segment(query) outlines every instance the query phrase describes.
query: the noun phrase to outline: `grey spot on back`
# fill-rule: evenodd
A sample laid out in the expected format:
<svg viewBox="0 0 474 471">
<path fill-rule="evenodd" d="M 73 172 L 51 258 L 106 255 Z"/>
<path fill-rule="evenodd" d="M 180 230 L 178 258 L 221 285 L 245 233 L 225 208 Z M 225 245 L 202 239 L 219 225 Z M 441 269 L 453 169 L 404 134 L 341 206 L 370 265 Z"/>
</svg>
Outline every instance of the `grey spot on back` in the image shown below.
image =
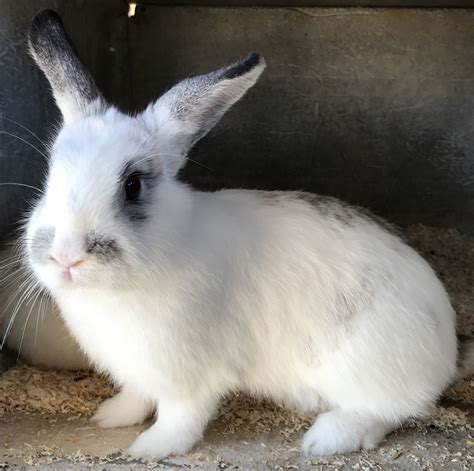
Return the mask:
<svg viewBox="0 0 474 471">
<path fill-rule="evenodd" d="M 108 262 L 113 260 L 119 258 L 121 254 L 121 250 L 116 240 L 102 236 L 94 232 L 92 232 L 87 235 L 85 248 L 87 253 L 95 256 L 99 258 L 104 261 Z"/>
<path fill-rule="evenodd" d="M 343 231 L 349 229 L 370 225 L 382 228 L 390 234 L 394 233 L 392 226 L 363 208 L 351 205 L 333 197 L 304 192 L 296 192 L 268 191 L 259 193 L 265 204 L 270 206 L 281 205 L 299 205 L 303 204 L 313 213 L 316 220 L 320 219 L 325 226 L 334 229 Z M 333 276 L 341 282 L 339 288 L 335 293 L 331 304 L 332 308 L 330 312 L 333 321 L 346 330 L 352 329 L 353 320 L 373 302 L 378 284 L 391 283 L 393 275 L 387 270 L 374 273 L 372 267 L 368 264 L 359 266 L 356 278 L 347 271 L 344 264 L 339 267 L 336 263 L 332 268 L 334 272 Z"/>
<path fill-rule="evenodd" d="M 350 226 L 363 220 L 367 222 L 374 222 L 380 225 L 380 220 L 369 211 L 363 208 L 353 206 L 338 199 L 333 197 L 314 194 L 305 192 L 298 193 L 298 198 L 310 204 L 318 210 L 318 212 L 324 216 L 332 218 L 344 225 Z"/>
<path fill-rule="evenodd" d="M 40 228 L 34 235 L 29 245 L 30 253 L 33 261 L 38 262 L 43 262 L 49 258 L 49 250 L 53 242 L 55 234 L 55 229 L 51 227 L 45 228 Z"/>
<path fill-rule="evenodd" d="M 359 272 L 356 283 L 352 285 L 351 289 L 347 291 L 340 290 L 337 292 L 334 307 L 335 313 L 335 317 L 341 324 L 345 324 L 355 317 L 356 317 L 372 303 L 375 296 L 376 288 L 373 274 L 370 268 L 366 266 Z M 346 275 L 341 272 L 340 277 L 342 278 Z"/>
<path fill-rule="evenodd" d="M 321 216 L 335 221 L 349 227 L 362 223 L 369 223 L 378 225 L 387 231 L 398 235 L 399 231 L 396 226 L 375 215 L 370 211 L 364 208 L 348 204 L 334 197 L 305 192 L 290 192 L 270 191 L 268 192 L 263 192 L 262 196 L 268 204 L 281 204 L 292 201 L 302 201 L 312 206 Z"/>
</svg>

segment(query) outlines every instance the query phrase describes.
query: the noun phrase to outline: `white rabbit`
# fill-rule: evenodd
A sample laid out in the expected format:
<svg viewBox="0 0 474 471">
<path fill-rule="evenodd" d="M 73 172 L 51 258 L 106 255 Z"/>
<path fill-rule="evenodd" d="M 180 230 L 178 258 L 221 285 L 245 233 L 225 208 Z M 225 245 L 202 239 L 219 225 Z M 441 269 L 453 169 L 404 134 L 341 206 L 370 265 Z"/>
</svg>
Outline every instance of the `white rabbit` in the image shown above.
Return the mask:
<svg viewBox="0 0 474 471">
<path fill-rule="evenodd" d="M 6 346 L 31 364 L 48 368 L 72 370 L 89 369 L 89 363 L 75 340 L 71 336 L 58 312 L 54 302 L 51 298 L 33 277 L 29 276 L 22 265 L 18 260 L 14 248 L 0 250 L 0 346 Z"/>
<path fill-rule="evenodd" d="M 186 161 L 186 153 L 257 80 L 266 64 L 258 54 L 209 74 L 182 81 L 136 117 L 131 117 L 106 104 L 89 73 L 82 67 L 56 13 L 45 11 L 34 18 L 29 34 L 30 52 L 50 82 L 65 122 L 52 147 L 45 193 L 32 212 L 26 228 L 25 255 L 37 279 L 52 293 L 69 328 L 97 368 L 108 373 L 123 390 L 100 407 L 94 419 L 105 428 L 140 423 L 157 407 L 156 422 L 136 439 L 129 451 L 133 455 L 159 458 L 189 450 L 200 439 L 221 398 L 233 390 L 242 390 L 320 414 L 302 441 L 305 453 L 330 454 L 372 447 L 407 418 L 427 412 L 456 374 L 457 345 L 454 313 L 445 290 L 426 261 L 370 215 L 331 198 L 302 193 L 235 190 L 210 193 L 196 192 L 174 178 Z"/>
</svg>

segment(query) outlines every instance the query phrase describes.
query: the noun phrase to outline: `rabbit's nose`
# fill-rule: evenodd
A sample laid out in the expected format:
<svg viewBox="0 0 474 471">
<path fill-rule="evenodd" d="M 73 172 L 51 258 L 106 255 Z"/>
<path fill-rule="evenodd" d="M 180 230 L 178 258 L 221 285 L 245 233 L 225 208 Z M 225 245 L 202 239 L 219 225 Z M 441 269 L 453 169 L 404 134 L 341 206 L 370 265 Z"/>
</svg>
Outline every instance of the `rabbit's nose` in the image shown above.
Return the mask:
<svg viewBox="0 0 474 471">
<path fill-rule="evenodd" d="M 51 251 L 49 254 L 52 259 L 53 259 L 59 264 L 67 269 L 74 268 L 72 267 L 77 267 L 83 261 L 83 257 L 71 257 L 65 254 L 59 253 L 58 253 Z"/>
</svg>

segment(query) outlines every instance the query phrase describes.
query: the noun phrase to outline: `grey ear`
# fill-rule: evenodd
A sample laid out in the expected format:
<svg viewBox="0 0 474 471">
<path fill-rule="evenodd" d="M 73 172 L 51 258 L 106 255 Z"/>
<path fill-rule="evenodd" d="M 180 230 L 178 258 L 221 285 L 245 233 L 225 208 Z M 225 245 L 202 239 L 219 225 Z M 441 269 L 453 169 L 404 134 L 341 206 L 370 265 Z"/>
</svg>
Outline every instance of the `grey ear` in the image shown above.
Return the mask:
<svg viewBox="0 0 474 471">
<path fill-rule="evenodd" d="M 266 66 L 265 61 L 260 55 L 254 53 L 243 60 L 208 74 L 186 79 L 179 83 L 162 96 L 146 113 L 152 112 L 157 135 L 160 140 L 160 145 L 167 169 L 171 174 L 175 174 L 185 164 L 185 157 L 190 148 L 200 139 L 206 135 L 209 131 L 220 119 L 230 106 L 240 99 L 250 87 L 254 85 Z"/>
<path fill-rule="evenodd" d="M 45 74 L 51 85 L 56 102 L 61 111 L 65 121 L 68 122 L 81 116 L 97 113 L 105 107 L 105 103 L 93 79 L 79 59 L 72 43 L 66 33 L 61 19 L 58 14 L 50 10 L 44 10 L 33 18 L 28 35 L 29 49 L 32 56 L 37 64 Z"/>
</svg>

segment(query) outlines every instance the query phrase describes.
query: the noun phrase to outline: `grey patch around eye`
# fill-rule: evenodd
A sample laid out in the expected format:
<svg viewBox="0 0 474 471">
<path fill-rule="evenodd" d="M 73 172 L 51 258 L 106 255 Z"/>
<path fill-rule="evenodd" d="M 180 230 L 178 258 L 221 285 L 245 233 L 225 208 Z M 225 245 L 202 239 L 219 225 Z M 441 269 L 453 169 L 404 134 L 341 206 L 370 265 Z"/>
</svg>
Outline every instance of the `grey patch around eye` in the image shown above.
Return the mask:
<svg viewBox="0 0 474 471">
<path fill-rule="evenodd" d="M 121 254 L 121 250 L 116 240 L 102 236 L 94 232 L 92 232 L 87 235 L 86 240 L 86 252 L 99 258 L 104 261 L 112 261 L 115 259 L 119 258 Z"/>
<path fill-rule="evenodd" d="M 149 215 L 148 212 L 148 208 L 151 203 L 151 188 L 146 187 L 142 189 L 142 195 L 138 201 L 127 201 L 125 198 L 123 188 L 122 189 L 123 183 L 121 182 L 115 196 L 115 206 L 118 212 L 124 216 L 127 220 L 138 221 L 143 221 L 147 219 Z"/>
<path fill-rule="evenodd" d="M 130 219 L 136 221 L 141 221 L 146 220 L 149 216 L 147 212 L 145 207 L 142 205 L 134 204 L 133 206 L 129 205 L 126 209 L 127 214 L 129 218 Z"/>
<path fill-rule="evenodd" d="M 148 219 L 148 209 L 152 202 L 152 198 L 153 190 L 159 180 L 160 176 L 159 170 L 153 167 L 153 159 L 140 161 L 140 165 L 136 165 L 133 161 L 128 162 L 121 171 L 118 181 L 118 189 L 115 196 L 115 200 L 120 212 L 126 216 L 128 220 L 137 221 L 142 221 Z M 141 191 L 140 198 L 136 201 L 127 201 L 125 197 L 123 186 L 127 178 L 132 174 L 136 174 L 140 178 L 141 186 Z"/>
<path fill-rule="evenodd" d="M 49 259 L 49 250 L 54 240 L 55 233 L 55 229 L 51 227 L 45 228 L 40 228 L 34 235 L 29 245 L 30 252 L 32 260 L 36 262 L 43 262 Z"/>
</svg>

